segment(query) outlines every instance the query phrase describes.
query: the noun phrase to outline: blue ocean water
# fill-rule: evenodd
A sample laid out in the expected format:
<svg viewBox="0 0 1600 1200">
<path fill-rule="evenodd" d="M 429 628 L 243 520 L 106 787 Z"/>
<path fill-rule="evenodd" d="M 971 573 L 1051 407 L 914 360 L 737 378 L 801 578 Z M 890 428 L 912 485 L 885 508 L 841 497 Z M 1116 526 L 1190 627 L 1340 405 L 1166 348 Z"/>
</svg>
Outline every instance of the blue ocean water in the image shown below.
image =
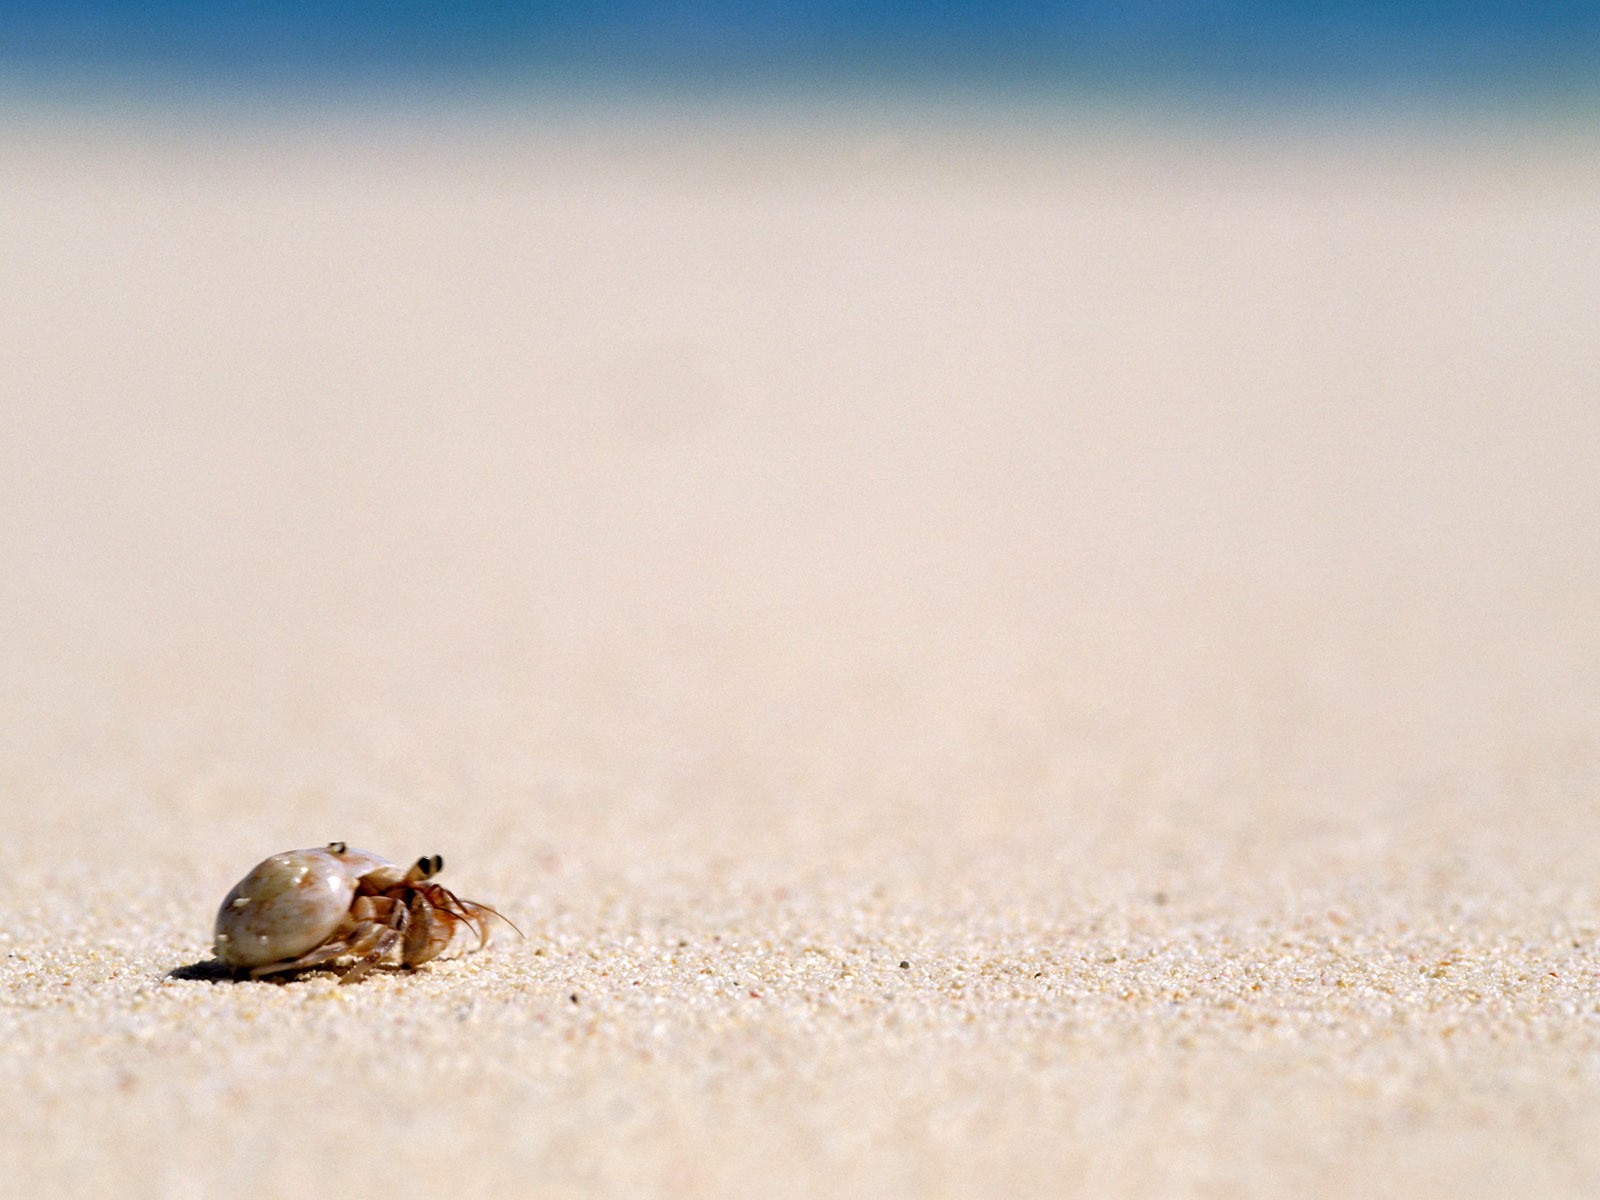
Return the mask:
<svg viewBox="0 0 1600 1200">
<path fill-rule="evenodd" d="M 984 3 L 973 0 L 817 0 L 784 4 L 710 0 L 665 5 L 627 0 L 607 4 L 338 0 L 311 3 L 280 0 L 0 0 L 0 70 L 14 86 L 79 87 L 98 83 L 170 81 L 210 87 L 428 84 L 448 87 L 755 88 L 861 83 L 1081 90 L 1218 89 L 1493 92 L 1510 96 L 1600 93 L 1600 2 L 1589 0 L 1022 0 Z"/>
</svg>

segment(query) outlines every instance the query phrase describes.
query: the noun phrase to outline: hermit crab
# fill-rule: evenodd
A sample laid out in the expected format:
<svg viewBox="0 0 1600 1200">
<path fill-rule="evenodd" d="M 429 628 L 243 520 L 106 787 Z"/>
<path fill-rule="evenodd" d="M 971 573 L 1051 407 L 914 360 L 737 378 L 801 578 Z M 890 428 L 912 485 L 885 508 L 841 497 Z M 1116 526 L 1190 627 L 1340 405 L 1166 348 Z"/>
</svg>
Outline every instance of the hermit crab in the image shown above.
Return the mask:
<svg viewBox="0 0 1600 1200">
<path fill-rule="evenodd" d="M 440 855 L 424 856 L 405 869 L 372 853 L 335 841 L 324 847 L 278 853 L 261 862 L 233 888 L 223 902 L 216 918 L 214 952 L 221 963 L 252 979 L 352 960 L 340 982 L 353 983 L 387 960 L 409 968 L 431 961 L 448 948 L 463 925 L 476 933 L 480 949 L 488 943 L 491 918 L 513 923 L 489 906 L 461 898 L 432 880 L 444 867 Z"/>
</svg>

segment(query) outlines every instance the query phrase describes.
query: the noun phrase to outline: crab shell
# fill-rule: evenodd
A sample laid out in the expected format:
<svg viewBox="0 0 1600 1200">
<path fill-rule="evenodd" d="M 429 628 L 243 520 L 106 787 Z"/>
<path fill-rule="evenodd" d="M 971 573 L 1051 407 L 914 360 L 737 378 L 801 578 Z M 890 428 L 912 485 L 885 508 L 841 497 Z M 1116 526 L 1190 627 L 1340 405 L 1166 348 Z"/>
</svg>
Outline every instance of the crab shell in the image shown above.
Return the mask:
<svg viewBox="0 0 1600 1200">
<path fill-rule="evenodd" d="M 370 852 L 354 849 L 336 849 L 337 845 L 274 854 L 256 866 L 228 894 L 216 915 L 214 953 L 221 962 L 237 968 L 251 968 L 294 959 L 327 942 L 348 918 L 357 888 L 365 877 L 378 888 L 395 885 L 405 876 L 400 867 Z"/>
</svg>

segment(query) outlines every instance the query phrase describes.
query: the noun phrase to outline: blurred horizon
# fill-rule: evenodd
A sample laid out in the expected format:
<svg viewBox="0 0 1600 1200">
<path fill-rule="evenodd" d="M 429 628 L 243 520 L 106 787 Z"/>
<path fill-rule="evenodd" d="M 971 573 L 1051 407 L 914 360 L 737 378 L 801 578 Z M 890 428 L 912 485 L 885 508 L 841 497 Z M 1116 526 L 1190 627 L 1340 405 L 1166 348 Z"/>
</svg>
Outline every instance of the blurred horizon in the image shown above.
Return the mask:
<svg viewBox="0 0 1600 1200">
<path fill-rule="evenodd" d="M 602 10 L 550 4 L 272 3 L 227 7 L 187 0 L 64 1 L 44 6 L 0 0 L 0 70 L 9 100 L 57 102 L 127 96 L 179 103 L 313 99 L 515 102 L 519 98 L 774 97 L 912 94 L 1072 103 L 1325 103 L 1589 108 L 1600 95 L 1600 6 L 1557 0 L 1445 4 L 1414 0 L 1356 3 L 1249 0 L 975 4 L 965 0 L 926 4 L 767 6 L 736 0 L 703 0 L 670 8 L 628 0 Z"/>
</svg>

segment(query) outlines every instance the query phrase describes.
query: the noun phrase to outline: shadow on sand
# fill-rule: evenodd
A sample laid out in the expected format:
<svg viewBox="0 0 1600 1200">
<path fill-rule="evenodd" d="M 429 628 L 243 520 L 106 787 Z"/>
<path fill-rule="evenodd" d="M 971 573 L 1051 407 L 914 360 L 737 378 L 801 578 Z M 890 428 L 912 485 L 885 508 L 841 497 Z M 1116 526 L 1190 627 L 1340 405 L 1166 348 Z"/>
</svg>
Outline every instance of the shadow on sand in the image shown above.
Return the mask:
<svg viewBox="0 0 1600 1200">
<path fill-rule="evenodd" d="M 166 978 L 183 981 L 214 983 L 260 983 L 281 985 L 305 979 L 310 976 L 342 973 L 330 965 L 320 965 L 293 971 L 284 971 L 252 978 L 246 970 L 236 970 L 215 959 L 209 959 L 178 966 L 166 973 Z M 409 973 L 385 966 L 373 974 Z"/>
</svg>

